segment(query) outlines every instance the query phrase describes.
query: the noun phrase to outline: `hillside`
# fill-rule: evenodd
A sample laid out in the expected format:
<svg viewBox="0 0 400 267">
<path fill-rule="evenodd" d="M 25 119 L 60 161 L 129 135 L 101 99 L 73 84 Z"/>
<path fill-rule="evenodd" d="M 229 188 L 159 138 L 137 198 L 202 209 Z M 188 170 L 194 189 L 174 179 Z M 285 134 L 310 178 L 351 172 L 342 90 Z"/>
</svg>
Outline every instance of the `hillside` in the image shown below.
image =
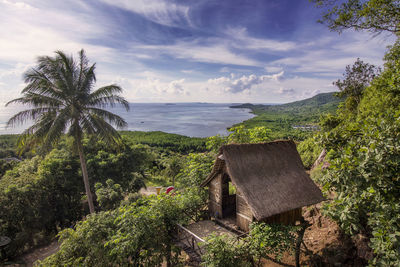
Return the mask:
<svg viewBox="0 0 400 267">
<path fill-rule="evenodd" d="M 264 126 L 273 130 L 275 138 L 291 138 L 302 139 L 307 135 L 306 130 L 296 129 L 293 127 L 312 126 L 316 126 L 321 115 L 325 113 L 334 113 L 342 100 L 334 96 L 334 92 L 322 93 L 310 98 L 303 100 L 284 104 L 274 105 L 254 105 L 249 103 L 235 106 L 231 106 L 231 108 L 249 108 L 257 116 L 242 123 L 240 123 L 248 127 Z"/>
</svg>

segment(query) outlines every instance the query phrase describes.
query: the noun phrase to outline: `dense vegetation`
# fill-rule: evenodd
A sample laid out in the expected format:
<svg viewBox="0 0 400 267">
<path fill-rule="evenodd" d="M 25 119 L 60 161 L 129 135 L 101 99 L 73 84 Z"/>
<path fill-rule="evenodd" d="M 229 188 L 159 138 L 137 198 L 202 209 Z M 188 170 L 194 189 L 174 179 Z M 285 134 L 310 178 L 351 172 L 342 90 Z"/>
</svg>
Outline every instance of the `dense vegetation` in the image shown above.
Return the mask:
<svg viewBox="0 0 400 267">
<path fill-rule="evenodd" d="M 196 215 L 196 210 L 204 204 L 204 199 L 196 197 L 197 193 L 186 192 L 183 196 L 176 194 L 172 197 L 168 195 L 155 196 L 141 199 L 135 202 L 124 205 L 114 210 L 104 212 L 100 212 L 90 216 L 84 221 L 78 223 L 75 229 L 67 229 L 60 233 L 60 240 L 63 242 L 60 251 L 48 258 L 39 265 L 44 266 L 160 266 L 164 261 L 169 266 L 182 266 L 183 260 L 179 253 L 180 249 L 173 243 L 173 235 L 178 223 L 183 223 Z"/>
<path fill-rule="evenodd" d="M 400 193 L 400 76 L 400 43 L 398 39 L 388 50 L 384 58 L 384 69 L 380 70 L 358 59 L 353 66 L 347 66 L 343 79 L 336 82 L 342 96 L 346 97 L 345 103 L 341 105 L 335 115 L 326 116 L 321 119 L 321 133 L 316 137 L 328 152 L 327 156 L 328 168 L 316 177 L 323 186 L 325 192 L 334 199 L 325 206 L 326 214 L 332 217 L 349 236 L 365 236 L 372 251 L 372 256 L 368 258 L 370 266 L 400 266 L 400 207 L 399 203 Z M 313 0 L 319 5 L 328 7 L 322 21 L 332 29 L 340 32 L 346 29 L 367 30 L 378 34 L 390 32 L 397 35 L 400 23 L 400 1 L 380 0 L 338 2 L 334 1 Z"/>
<path fill-rule="evenodd" d="M 204 138 L 189 137 L 176 134 L 165 133 L 158 131 L 151 132 L 131 131 L 122 131 L 121 135 L 133 143 L 144 144 L 161 149 L 163 149 L 167 152 L 170 151 L 182 153 L 199 152 L 205 152 L 206 150 L 205 145 L 206 139 Z"/>
<path fill-rule="evenodd" d="M 34 246 L 50 240 L 61 229 L 69 227 L 86 215 L 88 208 L 79 166 L 79 159 L 76 154 L 72 153 L 71 144 L 72 140 L 64 139 L 59 145 L 44 157 L 38 156 L 20 162 L 0 178 L 0 234 L 10 237 L 13 241 L 8 248 L 8 255 L 16 255 Z M 92 177 L 93 182 L 104 184 L 110 179 L 120 184 L 124 192 L 136 192 L 143 184 L 143 173 L 152 163 L 153 158 L 148 148 L 138 145 L 126 146 L 118 151 L 107 149 L 103 142 L 85 139 L 84 147 L 87 152 L 88 170 Z"/>
<path fill-rule="evenodd" d="M 329 167 L 318 179 L 327 193 L 334 192 L 334 200 L 326 206 L 326 213 L 338 222 L 343 230 L 350 235 L 354 236 L 358 234 L 364 235 L 370 240 L 369 244 L 374 253 L 371 264 L 382 266 L 400 266 L 400 253 L 398 249 L 400 244 L 400 207 L 399 203 L 400 193 L 400 87 L 398 74 L 400 70 L 400 45 L 398 41 L 385 56 L 385 68 L 378 76 L 371 80 L 370 85 L 365 87 L 360 98 L 360 102 L 354 101 L 353 91 L 349 91 L 346 101 L 338 110 L 336 115 L 323 118 L 321 124 L 324 129 L 320 135 L 320 139 L 324 148 L 328 151 Z M 354 75 L 354 71 L 346 74 L 345 80 L 349 80 Z"/>
</svg>

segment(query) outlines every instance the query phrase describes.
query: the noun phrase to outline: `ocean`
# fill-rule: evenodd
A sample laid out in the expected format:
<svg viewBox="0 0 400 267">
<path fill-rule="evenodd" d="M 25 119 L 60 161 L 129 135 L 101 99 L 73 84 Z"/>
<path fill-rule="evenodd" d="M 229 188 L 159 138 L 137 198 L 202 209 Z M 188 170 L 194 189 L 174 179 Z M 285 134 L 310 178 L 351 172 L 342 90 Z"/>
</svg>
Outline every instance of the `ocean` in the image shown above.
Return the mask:
<svg viewBox="0 0 400 267">
<path fill-rule="evenodd" d="M 122 130 L 141 131 L 160 131 L 195 137 L 207 137 L 219 134 L 224 135 L 228 134 L 227 128 L 235 124 L 254 117 L 248 109 L 228 108 L 233 104 L 229 103 L 213 104 L 215 103 L 131 103 L 129 112 L 120 107 L 111 108 L 110 111 L 119 115 L 125 119 L 129 126 Z M 6 121 L 13 115 L 23 109 L 20 107 L 0 107 L 0 134 L 11 134 L 20 133 L 31 124 L 29 123 L 11 128 L 6 128 Z"/>
</svg>

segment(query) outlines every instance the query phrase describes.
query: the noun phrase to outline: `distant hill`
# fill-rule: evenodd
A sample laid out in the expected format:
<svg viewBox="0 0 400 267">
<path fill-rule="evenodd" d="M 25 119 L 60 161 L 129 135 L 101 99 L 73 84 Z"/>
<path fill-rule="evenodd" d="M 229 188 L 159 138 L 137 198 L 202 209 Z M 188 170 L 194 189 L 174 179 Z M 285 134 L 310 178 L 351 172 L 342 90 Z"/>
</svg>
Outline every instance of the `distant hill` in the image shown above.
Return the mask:
<svg viewBox="0 0 400 267">
<path fill-rule="evenodd" d="M 319 113 L 324 112 L 331 112 L 335 111 L 338 105 L 342 101 L 339 97 L 334 96 L 335 92 L 331 92 L 327 93 L 322 93 L 314 96 L 310 98 L 298 101 L 288 103 L 284 104 L 272 105 L 264 105 L 258 104 L 254 105 L 249 103 L 243 104 L 241 105 L 231 106 L 231 108 L 249 108 L 253 110 L 281 111 L 286 113 L 289 112 L 307 112 L 314 111 Z"/>
<path fill-rule="evenodd" d="M 322 93 L 310 98 L 285 104 L 273 105 L 262 105 L 258 104 L 254 105 L 249 103 L 233 106 L 230 108 L 249 108 L 257 116 L 242 123 L 243 124 L 248 127 L 265 126 L 273 130 L 274 138 L 303 138 L 305 129 L 315 129 L 318 127 L 306 127 L 309 126 L 314 126 L 318 124 L 319 118 L 322 114 L 335 112 L 339 104 L 343 100 L 335 96 L 333 91 L 329 93 Z"/>
</svg>

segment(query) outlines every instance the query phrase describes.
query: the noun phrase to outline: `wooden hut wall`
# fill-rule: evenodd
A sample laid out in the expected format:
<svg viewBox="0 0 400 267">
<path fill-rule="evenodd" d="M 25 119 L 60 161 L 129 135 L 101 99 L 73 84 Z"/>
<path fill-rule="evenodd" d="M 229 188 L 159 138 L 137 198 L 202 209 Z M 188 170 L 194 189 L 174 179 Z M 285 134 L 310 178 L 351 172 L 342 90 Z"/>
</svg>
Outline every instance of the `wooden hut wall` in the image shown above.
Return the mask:
<svg viewBox="0 0 400 267">
<path fill-rule="evenodd" d="M 209 186 L 209 210 L 210 216 L 218 218 L 221 218 L 223 213 L 222 206 L 222 175 L 218 174 L 215 178 L 210 181 Z"/>
<path fill-rule="evenodd" d="M 287 212 L 281 213 L 267 218 L 262 220 L 264 222 L 271 224 L 278 224 L 293 225 L 297 222 L 295 221 L 300 221 L 302 216 L 302 208 L 298 208 L 298 209 L 291 210 Z"/>
<path fill-rule="evenodd" d="M 236 222 L 240 229 L 244 231 L 249 231 L 249 226 L 250 224 L 253 220 L 253 216 L 252 212 L 250 208 L 243 197 L 238 188 L 237 187 L 236 198 Z"/>
</svg>

